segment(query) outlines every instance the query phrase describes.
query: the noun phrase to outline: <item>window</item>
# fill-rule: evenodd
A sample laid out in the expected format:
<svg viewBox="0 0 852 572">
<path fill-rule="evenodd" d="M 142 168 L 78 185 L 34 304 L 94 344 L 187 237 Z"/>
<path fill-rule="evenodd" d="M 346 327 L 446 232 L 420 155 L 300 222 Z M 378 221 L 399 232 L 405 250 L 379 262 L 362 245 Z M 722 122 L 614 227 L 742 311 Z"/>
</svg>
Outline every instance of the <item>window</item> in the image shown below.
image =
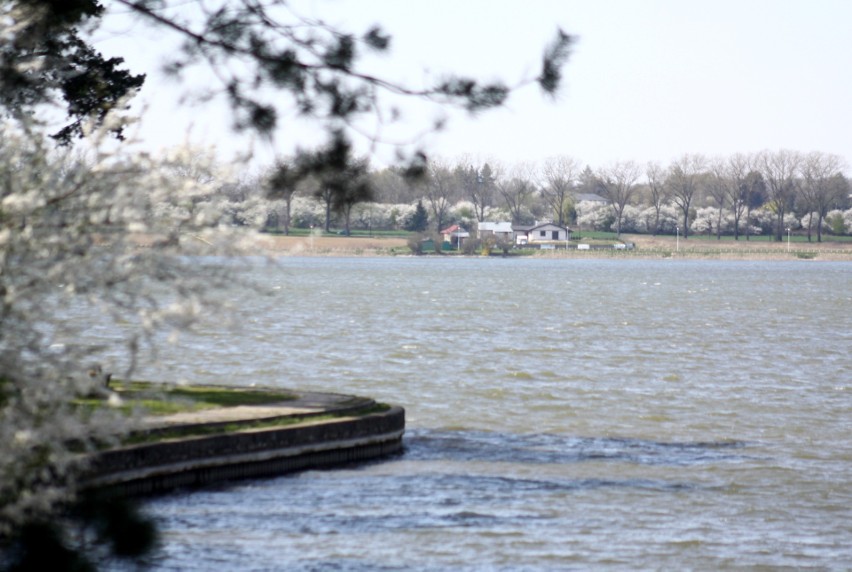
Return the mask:
<svg viewBox="0 0 852 572">
<path fill-rule="evenodd" d="M 546 232 L 545 230 L 541 230 L 540 233 L 540 237 L 542 238 L 546 238 Z"/>
<path fill-rule="evenodd" d="M 558 230 L 556 231 L 552 231 L 552 239 L 554 240 L 558 240 L 559 238 L 559 232 Z"/>
</svg>

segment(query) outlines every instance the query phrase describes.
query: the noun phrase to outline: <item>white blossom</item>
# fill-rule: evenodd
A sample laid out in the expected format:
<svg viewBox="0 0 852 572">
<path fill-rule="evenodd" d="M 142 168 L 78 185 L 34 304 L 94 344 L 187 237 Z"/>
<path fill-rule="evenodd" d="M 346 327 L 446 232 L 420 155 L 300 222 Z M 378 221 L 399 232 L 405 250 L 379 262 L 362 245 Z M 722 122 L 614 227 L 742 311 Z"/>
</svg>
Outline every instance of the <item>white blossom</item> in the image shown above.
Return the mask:
<svg viewBox="0 0 852 572">
<path fill-rule="evenodd" d="M 73 441 L 88 449 L 97 441 L 111 441 L 133 425 L 112 406 L 84 415 L 73 404 L 75 397 L 104 391 L 103 376 L 85 373 L 98 348 L 79 346 L 80 332 L 92 323 L 118 322 L 114 339 L 106 342 L 126 356 L 131 369 L 111 372 L 125 377 L 132 375 L 132 367 L 157 330 L 190 328 L 206 312 L 210 302 L 203 293 L 233 279 L 226 271 L 194 273 L 189 255 L 196 253 L 227 253 L 226 247 L 241 243 L 231 231 L 220 231 L 223 201 L 210 199 L 222 172 L 212 167 L 213 154 L 190 149 L 172 149 L 164 162 L 126 147 L 100 145 L 100 130 L 94 130 L 93 151 L 87 156 L 53 150 L 37 130 L 0 126 L 0 337 L 0 499 L 0 536 L 25 520 L 49 513 L 57 503 L 72 498 L 81 456 L 67 445 Z M 146 294 L 154 287 L 162 295 L 154 299 Z M 111 395 L 108 405 L 119 406 L 120 398 Z M 169 300 L 163 308 L 155 300 Z"/>
</svg>

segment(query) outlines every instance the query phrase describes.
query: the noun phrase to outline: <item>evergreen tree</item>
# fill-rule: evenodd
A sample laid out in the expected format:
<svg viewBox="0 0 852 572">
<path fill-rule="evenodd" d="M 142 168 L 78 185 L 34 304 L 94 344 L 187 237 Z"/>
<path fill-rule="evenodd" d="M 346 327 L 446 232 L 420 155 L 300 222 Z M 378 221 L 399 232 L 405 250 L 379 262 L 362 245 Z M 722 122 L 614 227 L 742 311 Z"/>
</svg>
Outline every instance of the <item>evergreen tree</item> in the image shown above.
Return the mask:
<svg viewBox="0 0 852 572">
<path fill-rule="evenodd" d="M 83 126 L 91 117 L 100 122 L 127 97 L 140 90 L 146 75 L 133 75 L 120 67 L 124 60 L 120 58 L 105 59 L 80 36 L 79 28 L 97 23 L 104 13 L 104 7 L 96 0 L 39 1 L 35 0 L 7 0 L 0 11 L 7 20 L 3 28 L 3 40 L 0 44 L 0 110 L 17 119 L 27 118 L 36 106 L 61 99 L 71 122 L 51 136 L 66 145 L 75 138 L 83 136 Z M 117 138 L 122 139 L 122 125 L 111 129 Z"/>
<path fill-rule="evenodd" d="M 415 211 L 407 218 L 404 229 L 412 232 L 424 232 L 428 227 L 428 214 L 421 200 L 418 200 Z"/>
</svg>

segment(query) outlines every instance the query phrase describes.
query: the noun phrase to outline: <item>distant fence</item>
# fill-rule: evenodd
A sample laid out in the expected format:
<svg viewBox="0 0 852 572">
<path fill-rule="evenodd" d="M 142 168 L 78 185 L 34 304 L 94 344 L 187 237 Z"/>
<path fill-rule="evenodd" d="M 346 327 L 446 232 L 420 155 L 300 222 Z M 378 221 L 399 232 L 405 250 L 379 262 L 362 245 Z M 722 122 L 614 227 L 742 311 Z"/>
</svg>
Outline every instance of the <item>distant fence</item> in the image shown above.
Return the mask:
<svg viewBox="0 0 852 572">
<path fill-rule="evenodd" d="M 573 244 L 537 244 L 519 245 L 514 248 L 521 250 L 537 250 L 541 252 L 554 251 L 562 251 L 566 253 L 576 253 L 581 256 L 585 253 L 600 255 L 640 257 L 658 257 L 662 258 L 679 257 L 712 258 L 719 257 L 730 258 L 763 257 L 799 259 L 814 259 L 830 257 L 834 259 L 847 259 L 852 260 L 852 249 L 808 249 L 764 248 L 706 248 L 698 247 L 662 248 L 658 247 L 648 248 L 638 248 L 632 243 L 613 245 Z"/>
<path fill-rule="evenodd" d="M 560 243 L 556 242 L 552 243 L 540 243 L 534 242 L 521 245 L 515 245 L 515 249 L 524 250 L 593 250 L 597 251 L 602 250 L 632 250 L 636 247 L 633 243 L 604 245 L 594 244 Z"/>
<path fill-rule="evenodd" d="M 834 256 L 852 259 L 852 250 L 840 249 L 793 249 L 789 250 L 778 248 L 699 248 L 693 247 L 676 249 L 655 247 L 651 248 L 636 249 L 631 253 L 635 255 L 668 257 L 675 256 L 690 256 L 713 257 L 717 256 L 734 257 L 763 256 L 784 257 L 808 259 L 824 256 Z"/>
</svg>

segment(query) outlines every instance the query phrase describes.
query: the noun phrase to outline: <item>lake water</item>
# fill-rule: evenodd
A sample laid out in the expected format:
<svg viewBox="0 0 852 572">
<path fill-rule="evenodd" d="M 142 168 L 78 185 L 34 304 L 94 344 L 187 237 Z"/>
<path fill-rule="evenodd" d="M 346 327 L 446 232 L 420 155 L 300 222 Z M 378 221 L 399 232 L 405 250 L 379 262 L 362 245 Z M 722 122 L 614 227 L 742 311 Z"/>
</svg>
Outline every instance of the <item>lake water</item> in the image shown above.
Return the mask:
<svg viewBox="0 0 852 572">
<path fill-rule="evenodd" d="M 146 509 L 159 520 L 165 541 L 153 564 L 157 570 L 403 570 L 712 569 L 852 569 L 852 263 L 651 260 L 386 258 L 283 258 L 276 266 L 258 262 L 245 272 L 260 285 L 261 296 L 240 287 L 220 294 L 238 306 L 238 329 L 229 331 L 211 320 L 196 337 L 184 337 L 139 377 L 210 383 L 251 383 L 365 395 L 406 407 L 408 424 L 405 454 L 383 462 L 240 483 L 151 500 Z"/>
</svg>

